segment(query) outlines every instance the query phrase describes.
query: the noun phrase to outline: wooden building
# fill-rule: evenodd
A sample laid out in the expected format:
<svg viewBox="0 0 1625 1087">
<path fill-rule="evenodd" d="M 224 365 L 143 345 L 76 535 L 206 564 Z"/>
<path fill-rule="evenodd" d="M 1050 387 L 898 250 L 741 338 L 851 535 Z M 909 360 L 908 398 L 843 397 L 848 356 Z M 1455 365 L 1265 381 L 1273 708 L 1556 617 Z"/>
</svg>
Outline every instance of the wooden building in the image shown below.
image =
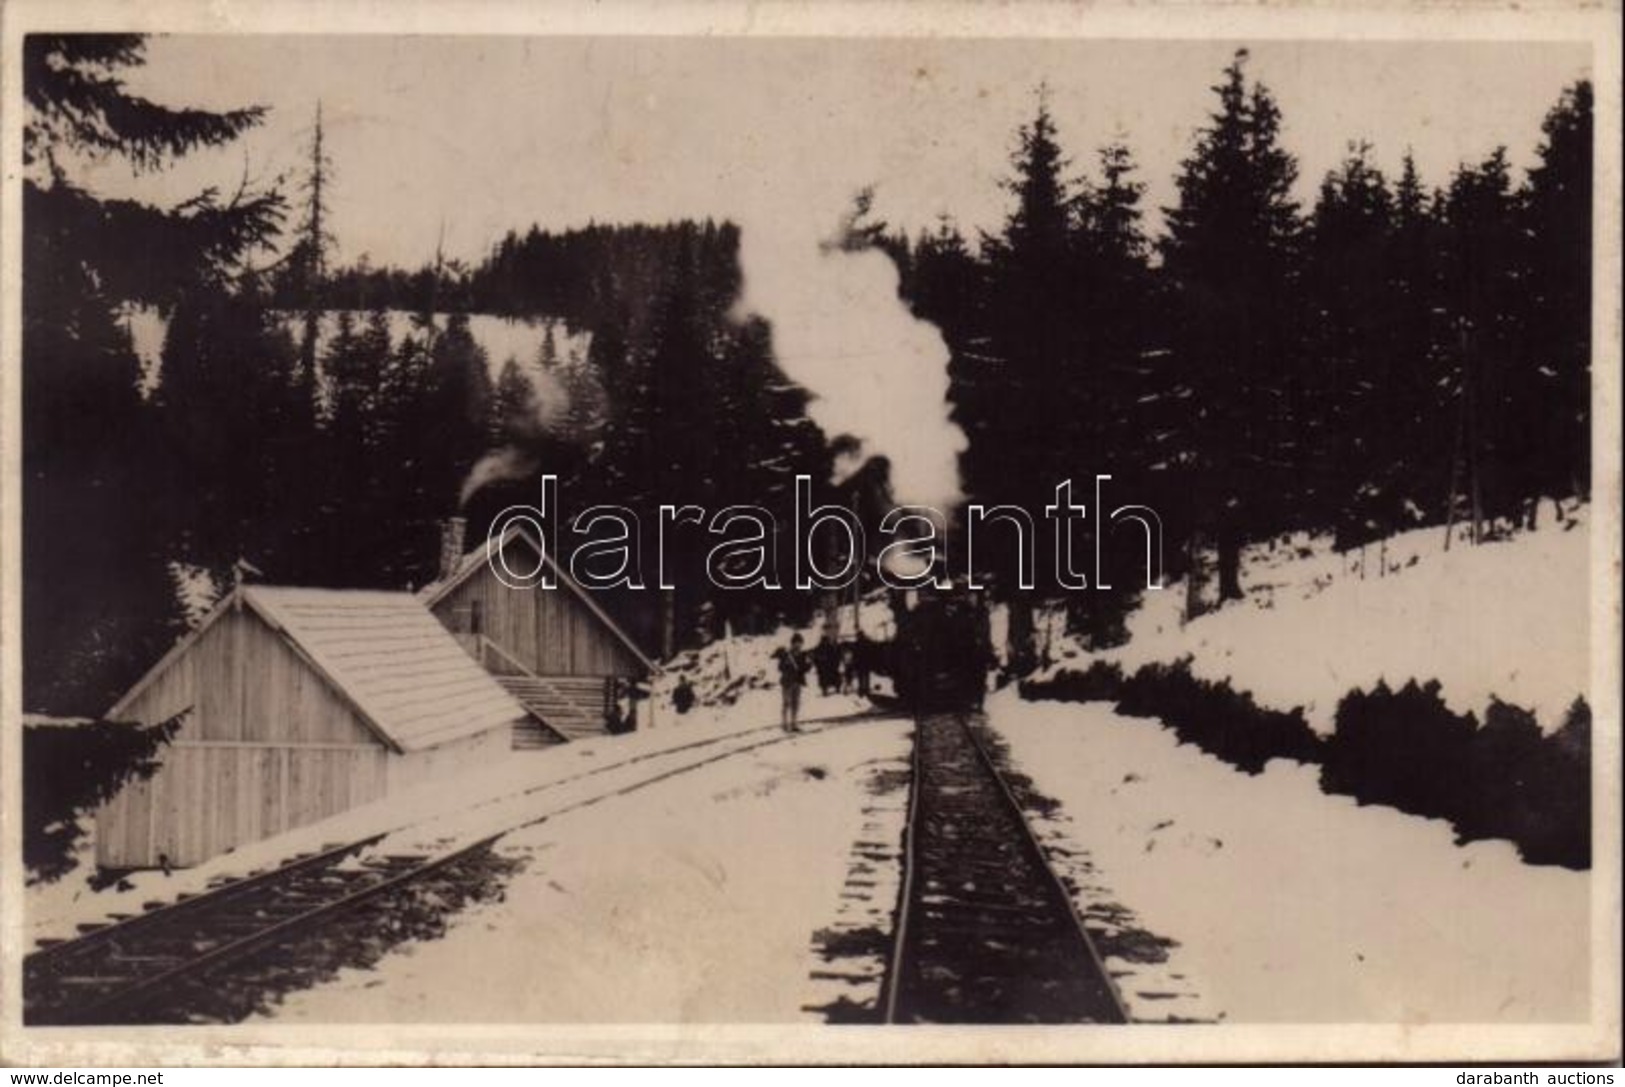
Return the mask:
<svg viewBox="0 0 1625 1087">
<path fill-rule="evenodd" d="M 422 782 L 507 756 L 527 711 L 468 657 L 419 600 L 409 593 L 246 586 L 237 589 L 148 672 L 108 713 L 109 719 L 156 723 L 188 710 L 174 741 L 161 751 L 161 766 L 150 780 L 130 784 L 99 811 L 96 822 L 98 864 L 112 869 L 194 865 L 229 848 L 271 837 Z"/>
<path fill-rule="evenodd" d="M 453 519 L 443 530 L 440 578 L 420 591 L 419 597 L 468 651 L 545 726 L 528 737 L 531 744 L 579 738 L 636 727 L 648 704 L 627 697 L 627 692 L 657 671 L 657 666 L 594 600 L 546 555 L 536 539 L 522 528 L 510 525 L 498 542 L 484 541 L 464 553 L 461 520 Z M 514 589 L 495 576 L 490 561 L 497 546 L 513 571 L 531 571 L 543 562 L 556 578 L 557 588 Z"/>
</svg>

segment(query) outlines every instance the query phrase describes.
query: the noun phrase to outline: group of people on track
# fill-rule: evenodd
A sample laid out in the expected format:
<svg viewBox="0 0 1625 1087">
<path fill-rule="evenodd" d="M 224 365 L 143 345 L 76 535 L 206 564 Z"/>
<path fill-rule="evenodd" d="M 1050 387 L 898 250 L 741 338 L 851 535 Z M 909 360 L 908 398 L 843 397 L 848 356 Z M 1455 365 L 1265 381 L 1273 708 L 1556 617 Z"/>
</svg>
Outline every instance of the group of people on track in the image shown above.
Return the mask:
<svg viewBox="0 0 1625 1087">
<path fill-rule="evenodd" d="M 862 697 L 869 697 L 872 672 L 871 644 L 861 631 L 853 641 L 842 644 L 826 633 L 811 652 L 806 651 L 803 637 L 799 632 L 793 635 L 788 646 L 778 649 L 773 655 L 778 667 L 782 699 L 781 725 L 786 731 L 799 732 L 799 714 L 802 691 L 806 685 L 809 673 L 815 674 L 822 694 L 855 692 Z"/>
</svg>

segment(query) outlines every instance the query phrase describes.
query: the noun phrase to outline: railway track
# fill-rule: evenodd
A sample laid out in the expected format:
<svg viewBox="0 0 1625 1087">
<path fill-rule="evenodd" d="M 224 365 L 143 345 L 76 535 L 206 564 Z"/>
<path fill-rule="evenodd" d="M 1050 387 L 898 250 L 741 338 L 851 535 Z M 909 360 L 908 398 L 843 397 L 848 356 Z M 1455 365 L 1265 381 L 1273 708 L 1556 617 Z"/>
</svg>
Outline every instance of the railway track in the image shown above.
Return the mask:
<svg viewBox="0 0 1625 1087">
<path fill-rule="evenodd" d="M 252 1011 L 263 994 L 297 988 L 306 976 L 343 963 L 347 938 L 333 939 L 344 924 L 400 906 L 400 897 L 445 890 L 433 882 L 454 883 L 462 877 L 459 869 L 487 857 L 493 838 L 432 855 L 361 855 L 380 840 L 373 837 L 294 860 L 274 870 L 224 883 L 208 891 L 92 931 L 79 938 L 37 951 L 24 960 L 25 1021 L 30 1025 L 104 1025 L 234 1020 Z M 379 930 L 368 924 L 365 938 L 374 939 Z"/>
<path fill-rule="evenodd" d="M 774 725 L 640 754 L 521 791 L 509 803 L 656 759 L 663 763 L 631 781 L 617 782 L 548 810 L 521 815 L 496 804 L 471 844 L 437 851 L 389 851 L 390 841 L 416 823 L 296 858 L 276 868 L 218 884 L 139 914 L 86 928 L 80 937 L 40 947 L 24 959 L 24 1020 L 30 1026 L 234 1021 L 250 1015 L 265 995 L 305 987 L 352 958 L 353 945 L 410 937 L 389 914 L 423 893 L 440 903 L 464 897 L 465 869 L 490 862 L 491 845 L 502 836 L 732 758 L 819 731 L 786 736 Z M 687 756 L 675 766 L 665 765 L 673 755 Z"/>
<path fill-rule="evenodd" d="M 1129 1016 L 1062 881 L 1051 868 L 1020 807 L 975 730 L 972 714 L 947 713 L 921 716 L 916 724 L 911 800 L 905 835 L 904 870 L 891 958 L 880 1003 L 885 1023 L 1125 1023 Z"/>
</svg>

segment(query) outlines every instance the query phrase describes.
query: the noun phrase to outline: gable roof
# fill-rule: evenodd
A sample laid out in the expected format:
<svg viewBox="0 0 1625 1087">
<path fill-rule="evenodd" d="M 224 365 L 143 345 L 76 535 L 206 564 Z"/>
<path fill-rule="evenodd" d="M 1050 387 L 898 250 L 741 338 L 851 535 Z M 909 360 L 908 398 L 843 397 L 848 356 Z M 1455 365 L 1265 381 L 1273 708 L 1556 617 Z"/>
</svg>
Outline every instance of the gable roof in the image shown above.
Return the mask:
<svg viewBox="0 0 1625 1087">
<path fill-rule="evenodd" d="M 516 523 L 510 523 L 496 543 L 488 540 L 465 553 L 458 561 L 450 575 L 424 586 L 416 596 L 427 607 L 432 608 L 487 564 L 489 556 L 516 541 L 525 543 L 536 553 L 555 576 L 560 589 L 569 591 L 621 645 L 651 672 L 659 672 L 660 668 L 590 595 L 565 572 L 532 534 Z"/>
<path fill-rule="evenodd" d="M 296 653 L 346 701 L 383 743 L 398 752 L 420 751 L 523 719 L 527 711 L 472 659 L 418 598 L 403 592 L 313 589 L 254 585 L 238 587 L 188 637 L 180 642 L 108 712 L 112 719 L 229 608 L 246 606 L 289 643 Z"/>
</svg>

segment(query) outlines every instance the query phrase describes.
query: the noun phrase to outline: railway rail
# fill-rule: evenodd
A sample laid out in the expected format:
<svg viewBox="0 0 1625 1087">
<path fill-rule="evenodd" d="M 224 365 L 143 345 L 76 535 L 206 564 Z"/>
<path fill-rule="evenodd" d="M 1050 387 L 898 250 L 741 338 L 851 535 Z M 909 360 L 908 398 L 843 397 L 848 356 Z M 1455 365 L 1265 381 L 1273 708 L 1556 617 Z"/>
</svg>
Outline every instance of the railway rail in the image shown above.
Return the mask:
<svg viewBox="0 0 1625 1087">
<path fill-rule="evenodd" d="M 25 1021 L 32 1025 L 133 1024 L 233 1018 L 226 1008 L 247 1009 L 257 994 L 239 991 L 245 988 L 273 991 L 308 964 L 298 958 L 278 963 L 271 955 L 311 938 L 324 924 L 356 914 L 451 870 L 489 850 L 494 838 L 431 855 L 360 855 L 380 839 L 374 837 L 298 858 L 274 870 L 226 882 L 212 890 L 89 932 L 85 936 L 37 951 L 24 960 Z"/>
<path fill-rule="evenodd" d="M 1127 1011 L 1066 888 L 1049 863 L 1022 810 L 976 731 L 979 714 L 958 713 L 923 714 L 916 722 L 911 799 L 905 832 L 903 876 L 891 957 L 881 997 L 881 1012 L 886 1023 L 1127 1023 Z"/>
<path fill-rule="evenodd" d="M 317 979 L 302 948 L 320 944 L 331 930 L 374 909 L 387 912 L 392 899 L 456 877 L 461 866 L 479 862 L 499 837 L 732 758 L 823 730 L 817 727 L 791 737 L 774 725 L 642 753 L 532 787 L 487 805 L 492 808 L 483 826 L 444 849 L 391 848 L 393 840 L 421 824 L 412 823 L 293 859 L 273 869 L 226 881 L 145 912 L 92 927 L 76 938 L 42 946 L 24 959 L 24 1020 L 30 1026 L 231 1021 L 251 1012 L 261 995 L 303 987 Z M 545 810 L 521 812 L 512 807 L 549 791 L 628 768 L 639 774 Z M 637 768 L 650 760 L 659 762 L 645 775 Z"/>
<path fill-rule="evenodd" d="M 454 898 L 502 835 L 793 738 L 774 726 L 700 740 L 660 752 L 645 752 L 531 788 L 492 806 L 484 826 L 437 850 L 396 845 L 402 827 L 316 852 L 93 929 L 30 954 L 24 963 L 24 1019 L 30 1026 L 232 1021 L 252 1012 L 265 995 L 311 985 L 323 974 L 312 958 L 343 965 L 346 943 L 419 893 Z M 917 720 L 902 890 L 882 1002 L 886 1022 L 1125 1022 L 1127 1014 L 1062 883 L 1050 868 L 1017 803 L 966 714 L 925 715 Z M 542 811 L 517 811 L 510 803 L 619 770 L 622 775 Z"/>
</svg>

